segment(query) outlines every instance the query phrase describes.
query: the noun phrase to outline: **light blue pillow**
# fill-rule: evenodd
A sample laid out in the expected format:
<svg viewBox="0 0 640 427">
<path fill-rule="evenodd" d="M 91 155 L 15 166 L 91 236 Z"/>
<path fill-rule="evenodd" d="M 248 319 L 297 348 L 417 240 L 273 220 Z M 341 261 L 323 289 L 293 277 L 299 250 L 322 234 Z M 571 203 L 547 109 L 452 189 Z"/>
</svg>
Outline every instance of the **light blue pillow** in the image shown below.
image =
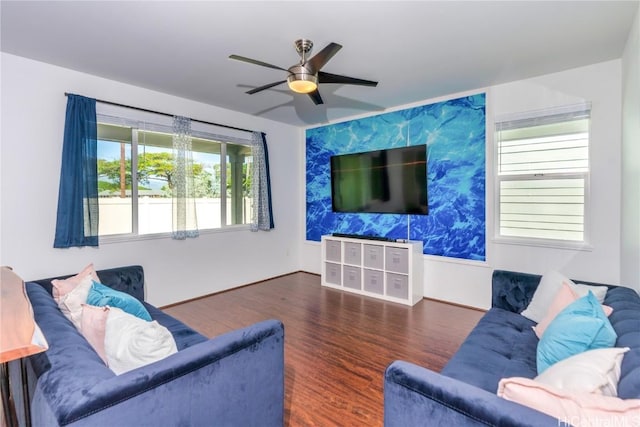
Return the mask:
<svg viewBox="0 0 640 427">
<path fill-rule="evenodd" d="M 537 370 L 539 374 L 555 363 L 588 350 L 613 347 L 617 339 L 617 335 L 598 301 L 590 290 L 587 295 L 573 302 L 558 314 L 544 332 L 537 346 Z"/>
<path fill-rule="evenodd" d="M 152 319 L 149 313 L 139 300 L 126 293 L 115 290 L 93 280 L 87 299 L 87 304 L 100 307 L 106 306 L 117 307 L 128 313 L 144 320 L 151 321 Z"/>
</svg>

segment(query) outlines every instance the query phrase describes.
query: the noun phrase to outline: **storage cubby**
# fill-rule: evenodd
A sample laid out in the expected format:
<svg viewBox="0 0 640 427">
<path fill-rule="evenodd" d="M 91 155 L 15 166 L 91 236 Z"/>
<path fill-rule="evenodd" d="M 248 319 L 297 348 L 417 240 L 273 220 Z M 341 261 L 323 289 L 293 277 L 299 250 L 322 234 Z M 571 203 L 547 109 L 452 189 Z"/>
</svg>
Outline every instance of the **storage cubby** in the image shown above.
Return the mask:
<svg viewBox="0 0 640 427">
<path fill-rule="evenodd" d="M 361 294 L 409 305 L 413 305 L 423 298 L 423 244 L 419 241 L 396 242 L 379 240 L 371 240 L 328 235 L 322 237 L 322 263 L 321 284 L 328 287 Z"/>
</svg>

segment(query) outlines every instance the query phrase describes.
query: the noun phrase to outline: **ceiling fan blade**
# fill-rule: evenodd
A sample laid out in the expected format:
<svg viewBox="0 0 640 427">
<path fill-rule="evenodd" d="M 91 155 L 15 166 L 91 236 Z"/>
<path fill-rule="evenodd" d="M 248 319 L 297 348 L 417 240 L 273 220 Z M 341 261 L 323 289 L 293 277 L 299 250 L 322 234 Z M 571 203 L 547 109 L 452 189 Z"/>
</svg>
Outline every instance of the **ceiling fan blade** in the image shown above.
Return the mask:
<svg viewBox="0 0 640 427">
<path fill-rule="evenodd" d="M 314 56 L 306 62 L 310 67 L 313 71 L 319 71 L 343 46 L 334 42 L 330 43 L 324 48 Z"/>
<path fill-rule="evenodd" d="M 346 84 L 376 87 L 378 82 L 361 79 L 345 76 L 327 73 L 325 72 L 318 72 L 318 77 L 319 83 L 325 83 Z"/>
<path fill-rule="evenodd" d="M 228 59 L 232 59 L 241 61 L 253 64 L 270 68 L 279 70 L 288 71 L 287 69 L 271 64 L 260 61 L 253 59 L 237 55 L 230 55 Z"/>
<path fill-rule="evenodd" d="M 288 80 L 283 80 L 275 82 L 259 87 L 250 90 L 245 93 L 249 94 L 254 94 L 256 93 L 270 88 L 281 84 L 286 82 Z"/>
<path fill-rule="evenodd" d="M 319 91 L 316 89 L 316 90 L 308 94 L 308 95 L 312 100 L 316 106 L 317 105 L 324 104 L 324 103 L 321 96 L 320 95 Z"/>
</svg>

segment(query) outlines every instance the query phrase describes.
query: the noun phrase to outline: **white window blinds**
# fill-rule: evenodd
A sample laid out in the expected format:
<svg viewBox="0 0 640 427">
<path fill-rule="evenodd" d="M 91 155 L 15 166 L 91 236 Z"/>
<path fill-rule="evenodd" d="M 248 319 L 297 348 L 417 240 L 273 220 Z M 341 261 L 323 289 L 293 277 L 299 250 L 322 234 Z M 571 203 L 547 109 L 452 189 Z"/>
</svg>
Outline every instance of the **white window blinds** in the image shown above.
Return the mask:
<svg viewBox="0 0 640 427">
<path fill-rule="evenodd" d="M 580 242 L 585 241 L 585 207 L 589 168 L 589 131 L 590 109 L 584 106 L 560 112 L 553 112 L 496 123 L 498 198 L 498 232 L 501 237 L 554 240 Z"/>
</svg>

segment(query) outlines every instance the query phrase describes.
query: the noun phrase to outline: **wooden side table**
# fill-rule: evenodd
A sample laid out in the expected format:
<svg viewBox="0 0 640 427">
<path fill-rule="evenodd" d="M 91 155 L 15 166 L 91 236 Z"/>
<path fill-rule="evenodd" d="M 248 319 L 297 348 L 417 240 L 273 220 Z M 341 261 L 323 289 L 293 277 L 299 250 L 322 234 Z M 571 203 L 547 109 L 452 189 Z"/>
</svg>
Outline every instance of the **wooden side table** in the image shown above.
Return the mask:
<svg viewBox="0 0 640 427">
<path fill-rule="evenodd" d="M 31 423 L 28 383 L 26 375 L 26 366 L 23 358 L 48 350 L 47 342 L 35 321 L 31 304 L 26 294 L 24 281 L 8 267 L 1 267 L 0 286 L 0 362 L 2 366 L 0 374 L 2 378 L 2 399 L 4 415 L 8 426 L 18 425 L 15 408 L 12 399 L 9 375 L 9 362 L 16 360 L 20 361 L 22 392 L 24 407 L 25 425 L 30 427 Z"/>
</svg>

